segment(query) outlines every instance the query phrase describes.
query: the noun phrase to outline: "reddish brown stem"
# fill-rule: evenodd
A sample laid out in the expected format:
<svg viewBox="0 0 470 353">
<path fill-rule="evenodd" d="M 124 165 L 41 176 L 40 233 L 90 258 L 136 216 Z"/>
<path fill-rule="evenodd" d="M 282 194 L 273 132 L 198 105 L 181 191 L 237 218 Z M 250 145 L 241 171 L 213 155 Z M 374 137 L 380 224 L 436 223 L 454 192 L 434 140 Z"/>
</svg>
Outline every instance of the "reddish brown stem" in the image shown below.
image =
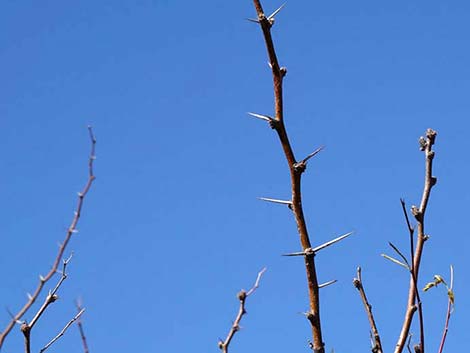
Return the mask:
<svg viewBox="0 0 470 353">
<path fill-rule="evenodd" d="M 258 21 L 260 25 L 264 36 L 273 78 L 275 116 L 271 124 L 278 134 L 288 165 L 291 177 L 292 199 L 292 208 L 296 221 L 301 243 L 303 250 L 311 248 L 311 245 L 303 212 L 301 194 L 301 175 L 304 171 L 306 167 L 306 162 L 301 162 L 297 163 L 284 125 L 283 108 L 283 93 L 282 88 L 283 78 L 287 72 L 285 68 L 280 67 L 275 50 L 271 33 L 271 28 L 274 22 L 274 18 L 269 18 L 265 16 L 262 6 L 259 0 L 254 0 L 254 5 L 257 13 Z M 318 281 L 316 272 L 314 256 L 305 256 L 305 262 L 309 293 L 310 312 L 313 341 L 313 350 L 317 353 L 324 353 L 324 345 L 322 336 L 320 316 L 319 293 Z"/>
</svg>

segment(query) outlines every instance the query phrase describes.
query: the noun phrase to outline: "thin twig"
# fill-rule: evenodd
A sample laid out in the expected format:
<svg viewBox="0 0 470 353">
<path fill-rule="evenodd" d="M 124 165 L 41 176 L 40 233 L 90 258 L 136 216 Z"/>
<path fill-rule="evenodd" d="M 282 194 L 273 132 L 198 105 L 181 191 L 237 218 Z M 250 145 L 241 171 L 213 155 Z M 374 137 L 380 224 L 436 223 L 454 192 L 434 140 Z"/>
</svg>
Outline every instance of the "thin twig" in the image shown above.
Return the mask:
<svg viewBox="0 0 470 353">
<path fill-rule="evenodd" d="M 448 289 L 448 304 L 445 323 L 443 333 L 440 344 L 439 348 L 438 353 L 442 353 L 444 348 L 445 343 L 449 327 L 450 318 L 453 310 L 454 302 L 453 286 L 454 276 L 453 266 L 450 266 L 450 286 Z"/>
<path fill-rule="evenodd" d="M 424 186 L 421 201 L 419 208 L 415 206 L 412 207 L 412 211 L 417 223 L 417 241 L 412 262 L 412 271 L 409 288 L 407 308 L 401 332 L 396 345 L 394 353 L 401 353 L 404 349 L 416 308 L 415 304 L 416 300 L 419 295 L 417 288 L 417 284 L 420 264 L 425 241 L 428 237 L 426 236 L 424 223 L 426 211 L 430 196 L 431 189 L 437 183 L 437 178 L 432 175 L 432 169 L 434 156 L 435 152 L 432 149 L 437 133 L 431 129 L 427 129 L 425 137 L 420 137 L 420 149 L 425 153 L 425 175 Z M 418 306 L 420 318 L 420 342 L 418 347 L 419 353 L 424 353 L 425 346 L 424 337 L 424 324 L 422 316 L 421 301 L 418 298 Z"/>
<path fill-rule="evenodd" d="M 354 286 L 358 289 L 360 296 L 365 308 L 368 318 L 372 333 L 373 337 L 374 345 L 371 352 L 378 353 L 383 353 L 383 351 L 380 337 L 374 318 L 372 311 L 372 307 L 368 300 L 364 289 L 362 280 L 361 275 L 361 269 L 359 266 L 357 269 L 357 277 L 353 281 Z"/>
<path fill-rule="evenodd" d="M 34 292 L 30 296 L 28 300 L 24 305 L 11 320 L 0 334 L 0 349 L 3 345 L 4 341 L 15 325 L 33 305 L 47 282 L 55 275 L 66 248 L 73 234 L 77 232 L 77 226 L 81 213 L 84 199 L 90 189 L 95 178 L 93 171 L 93 165 L 95 158 L 95 150 L 96 140 L 90 125 L 88 129 L 91 142 L 91 150 L 88 163 L 88 179 L 82 191 L 78 193 L 78 200 L 73 219 L 66 233 L 64 240 L 60 246 L 54 262 L 49 272 L 44 276 L 40 276 L 40 280 Z"/>
<path fill-rule="evenodd" d="M 240 291 L 237 296 L 240 302 L 239 310 L 236 318 L 232 325 L 226 338 L 223 342 L 221 339 L 218 343 L 219 347 L 223 353 L 227 353 L 231 341 L 236 332 L 240 330 L 240 324 L 242 317 L 246 314 L 245 303 L 247 297 L 254 293 L 255 290 L 259 287 L 259 283 L 263 274 L 267 270 L 264 267 L 258 274 L 254 285 L 248 292 L 244 290 Z"/>
<path fill-rule="evenodd" d="M 84 332 L 83 325 L 81 317 L 79 317 L 77 323 L 83 347 L 83 349 L 84 353 L 89 353 L 89 350 L 86 337 Z M 83 308 L 82 307 L 80 301 L 81 300 L 77 300 L 75 304 L 78 312 L 81 312 Z"/>
<path fill-rule="evenodd" d="M 86 308 L 83 308 L 72 318 L 56 336 L 40 350 L 40 353 L 42 353 L 45 351 L 61 337 L 63 336 L 66 331 L 75 321 L 79 319 L 82 314 L 84 313 L 85 309 Z"/>
</svg>

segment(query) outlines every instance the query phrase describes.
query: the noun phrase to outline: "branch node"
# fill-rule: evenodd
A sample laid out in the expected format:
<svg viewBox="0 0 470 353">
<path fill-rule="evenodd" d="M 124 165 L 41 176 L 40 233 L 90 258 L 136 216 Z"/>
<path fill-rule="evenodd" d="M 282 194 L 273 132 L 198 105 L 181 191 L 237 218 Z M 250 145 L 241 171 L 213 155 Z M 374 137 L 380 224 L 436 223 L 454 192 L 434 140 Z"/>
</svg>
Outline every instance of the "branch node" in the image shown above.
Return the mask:
<svg viewBox="0 0 470 353">
<path fill-rule="evenodd" d="M 426 148 L 428 144 L 428 141 L 422 136 L 421 136 L 418 141 L 419 143 L 419 147 L 420 151 L 425 151 Z"/>
<path fill-rule="evenodd" d="M 302 161 L 301 161 L 293 164 L 293 168 L 296 173 L 301 174 L 306 170 L 306 162 Z"/>
<path fill-rule="evenodd" d="M 241 291 L 237 294 L 237 298 L 241 301 L 245 301 L 245 300 L 247 296 L 247 295 L 246 291 L 243 290 Z"/>
<path fill-rule="evenodd" d="M 428 128 L 426 132 L 426 136 L 429 140 L 429 142 L 432 146 L 435 142 L 435 139 L 437 135 L 437 132 L 434 130 L 430 128 Z"/>
<path fill-rule="evenodd" d="M 413 205 L 411 208 L 411 212 L 415 218 L 418 222 L 422 222 L 423 218 L 423 215 L 419 208 L 417 206 Z"/>
<path fill-rule="evenodd" d="M 433 160 L 435 155 L 435 152 L 432 150 L 428 152 L 427 157 L 429 160 Z"/>
</svg>

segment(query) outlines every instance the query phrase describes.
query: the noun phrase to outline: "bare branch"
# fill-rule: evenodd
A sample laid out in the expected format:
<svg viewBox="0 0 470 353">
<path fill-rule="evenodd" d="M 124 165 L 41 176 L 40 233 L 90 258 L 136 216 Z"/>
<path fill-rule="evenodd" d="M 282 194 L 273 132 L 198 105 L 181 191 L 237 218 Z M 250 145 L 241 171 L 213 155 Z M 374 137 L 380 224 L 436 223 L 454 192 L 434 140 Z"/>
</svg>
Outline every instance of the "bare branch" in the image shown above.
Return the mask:
<svg viewBox="0 0 470 353">
<path fill-rule="evenodd" d="M 32 330 L 35 325 L 39 320 L 49 306 L 51 304 L 55 302 L 58 298 L 57 292 L 67 277 L 66 268 L 72 257 L 72 254 L 67 260 L 63 260 L 63 266 L 62 275 L 55 287 L 52 291 L 50 291 L 46 297 L 44 302 L 38 311 L 29 324 L 25 321 L 21 326 L 21 330 L 24 336 L 25 346 L 25 350 L 27 353 L 30 352 L 30 335 Z"/>
<path fill-rule="evenodd" d="M 3 345 L 4 341 L 15 325 L 31 307 L 33 305 L 40 294 L 45 284 L 55 275 L 66 248 L 72 236 L 76 231 L 77 225 L 79 221 L 85 196 L 86 196 L 90 189 L 95 178 L 93 171 L 93 165 L 95 158 L 95 150 L 96 140 L 90 125 L 88 129 L 91 142 L 91 150 L 88 163 L 88 179 L 82 191 L 78 195 L 78 200 L 72 221 L 66 233 L 64 240 L 60 246 L 54 262 L 49 272 L 45 276 L 41 276 L 38 284 L 34 292 L 30 296 L 28 300 L 20 310 L 18 311 L 0 334 L 0 349 Z"/>
<path fill-rule="evenodd" d="M 263 274 L 267 270 L 264 267 L 258 274 L 255 283 L 251 289 L 247 293 L 244 289 L 240 291 L 237 296 L 240 302 L 239 310 L 236 318 L 232 325 L 228 334 L 225 341 L 219 340 L 218 345 L 220 349 L 223 353 L 227 353 L 231 341 L 236 332 L 240 330 L 240 324 L 242 317 L 246 314 L 245 303 L 247 297 L 254 293 L 255 290 L 259 287 L 259 283 Z"/>
<path fill-rule="evenodd" d="M 420 342 L 417 348 L 420 353 L 424 353 L 425 346 L 424 337 L 424 326 L 421 301 L 420 300 L 417 285 L 419 270 L 424 244 L 428 237 L 425 233 L 425 228 L 424 223 L 426 211 L 430 196 L 431 189 L 437 182 L 437 178 L 432 175 L 432 171 L 433 161 L 435 153 L 431 147 L 434 145 L 437 134 L 433 129 L 427 129 L 426 136 L 419 139 L 420 150 L 424 152 L 425 158 L 425 175 L 424 186 L 420 206 L 419 207 L 412 207 L 412 212 L 417 222 L 417 242 L 412 261 L 412 269 L 410 277 L 410 281 L 407 307 L 403 324 L 394 353 L 402 353 L 408 336 L 416 307 L 415 303 L 417 298 L 420 318 Z M 409 221 L 407 221 L 408 227 L 410 229 Z"/>
<path fill-rule="evenodd" d="M 81 316 L 78 319 L 77 324 L 82 342 L 84 353 L 89 353 L 89 350 L 86 338 L 83 327 Z M 81 305 L 80 300 L 77 300 L 75 304 L 76 304 L 76 307 L 79 314 L 83 309 Z"/>
<path fill-rule="evenodd" d="M 372 351 L 374 353 L 383 353 L 383 351 L 380 337 L 375 321 L 372 311 L 372 307 L 368 300 L 364 289 L 362 280 L 361 275 L 361 269 L 359 266 L 357 269 L 357 277 L 353 281 L 355 288 L 358 289 L 360 296 L 365 308 L 368 318 L 372 333 L 374 345 L 373 344 Z"/>
<path fill-rule="evenodd" d="M 70 326 L 76 321 L 77 321 L 84 312 L 85 310 L 85 308 L 83 308 L 70 320 L 58 334 L 57 336 L 56 336 L 40 350 L 40 353 L 42 353 L 45 351 L 61 337 L 62 337 Z"/>
</svg>

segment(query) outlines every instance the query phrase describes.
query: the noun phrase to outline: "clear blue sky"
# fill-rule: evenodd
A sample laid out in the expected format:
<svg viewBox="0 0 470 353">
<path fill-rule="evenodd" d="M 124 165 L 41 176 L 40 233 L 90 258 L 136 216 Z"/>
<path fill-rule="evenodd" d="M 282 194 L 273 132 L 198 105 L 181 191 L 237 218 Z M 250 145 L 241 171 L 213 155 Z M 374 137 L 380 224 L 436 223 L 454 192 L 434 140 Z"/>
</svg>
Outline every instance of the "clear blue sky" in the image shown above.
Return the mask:
<svg viewBox="0 0 470 353">
<path fill-rule="evenodd" d="M 238 308 L 236 292 L 251 286 L 260 268 L 269 267 L 258 291 L 247 303 L 248 313 L 232 345 L 232 352 L 265 351 L 269 352 L 308 351 L 309 323 L 298 313 L 308 308 L 303 260 L 281 258 L 280 254 L 300 249 L 293 218 L 286 208 L 259 202 L 257 196 L 289 198 L 288 170 L 275 134 L 260 121 L 247 117 L 246 111 L 272 114 L 272 86 L 260 28 L 244 19 L 255 15 L 251 1 L 78 1 L 4 1 L 0 4 L 0 89 L 1 247 L 0 266 L 2 306 L 17 310 L 35 286 L 39 274 L 46 274 L 73 214 L 76 194 L 86 180 L 89 145 L 86 126 L 92 123 L 98 140 L 95 184 L 86 202 L 78 233 L 70 245 L 75 255 L 59 302 L 53 305 L 32 335 L 35 352 L 74 315 L 73 299 L 81 295 L 87 310 L 83 318 L 91 352 L 217 352 L 217 337 L 225 337 Z M 369 350 L 369 329 L 359 297 L 351 283 L 357 265 L 363 266 L 363 278 L 388 352 L 393 348 L 401 326 L 408 286 L 407 272 L 381 258 L 389 240 L 407 252 L 408 238 L 398 198 L 403 197 L 411 204 L 419 202 L 423 180 L 423 158 L 416 141 L 428 126 L 438 130 L 435 165 L 438 182 L 430 201 L 427 225 L 430 236 L 423 260 L 422 285 L 437 272 L 447 277 L 450 263 L 455 265 L 456 310 L 451 323 L 447 352 L 456 352 L 466 348 L 469 307 L 468 261 L 469 233 L 464 221 L 468 218 L 470 164 L 468 152 L 470 69 L 470 4 L 465 1 L 386 1 L 329 1 L 290 1 L 279 15 L 273 31 L 281 64 L 289 68 L 285 83 L 285 114 L 288 131 L 299 159 L 322 144 L 327 148 L 309 164 L 303 183 L 304 207 L 313 244 L 319 244 L 353 229 L 356 235 L 317 256 L 320 281 L 339 279 L 337 284 L 321 291 L 324 333 L 328 351 L 357 353 Z M 424 294 L 428 351 L 437 351 L 447 305 L 443 288 Z M 82 352 L 78 333 L 75 327 L 51 351 Z M 16 329 L 3 351 L 22 350 L 21 335 Z M 282 3 L 263 1 L 267 13 Z M 9 318 L 5 310 L 0 315 L 2 329 Z"/>
</svg>

